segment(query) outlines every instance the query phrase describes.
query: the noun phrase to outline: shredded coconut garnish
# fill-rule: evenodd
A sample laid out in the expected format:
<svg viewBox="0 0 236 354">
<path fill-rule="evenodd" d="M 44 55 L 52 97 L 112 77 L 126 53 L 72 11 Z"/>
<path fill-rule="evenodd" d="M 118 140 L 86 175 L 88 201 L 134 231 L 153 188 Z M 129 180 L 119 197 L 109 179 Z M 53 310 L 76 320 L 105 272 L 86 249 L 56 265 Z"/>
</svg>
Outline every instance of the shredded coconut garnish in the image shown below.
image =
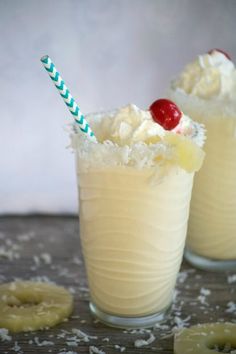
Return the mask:
<svg viewBox="0 0 236 354">
<path fill-rule="evenodd" d="M 191 316 L 188 316 L 184 319 L 179 318 L 181 317 L 175 316 L 174 319 L 175 326 L 173 328 L 173 332 L 175 332 L 177 328 L 178 330 L 189 326 L 189 322 L 191 318 Z"/>
<path fill-rule="evenodd" d="M 229 313 L 235 313 L 236 315 L 236 303 L 235 303 L 232 301 L 231 301 L 227 303 L 227 307 L 226 312 Z"/>
<path fill-rule="evenodd" d="M 41 275 L 43 276 L 35 276 L 30 278 L 31 281 L 40 282 L 51 283 L 55 284 L 55 282 L 50 279 L 50 278 L 45 275 Z"/>
<path fill-rule="evenodd" d="M 72 260 L 73 263 L 77 265 L 81 265 L 82 263 L 82 261 L 79 257 L 75 256 L 74 256 Z"/>
<path fill-rule="evenodd" d="M 124 347 L 116 344 L 115 346 L 114 344 L 114 348 L 120 351 L 121 352 L 123 352 L 127 349 Z"/>
<path fill-rule="evenodd" d="M 2 328 L 0 328 L 0 339 L 3 341 L 11 341 L 12 339 L 12 338 L 9 334 L 9 333 L 8 329 Z"/>
<path fill-rule="evenodd" d="M 20 258 L 20 252 L 19 254 L 20 247 L 18 245 L 14 244 L 10 244 L 10 246 L 8 242 L 8 245 L 0 247 L 0 258 L 6 258 L 11 261 L 12 261 L 16 260 Z"/>
<path fill-rule="evenodd" d="M 38 337 L 34 337 L 34 341 L 36 345 L 41 347 L 42 346 L 50 346 L 55 344 L 54 342 L 50 341 L 44 340 L 41 342 L 40 342 Z"/>
<path fill-rule="evenodd" d="M 36 268 L 35 269 L 35 270 L 42 265 L 40 264 L 42 263 L 46 265 L 50 265 L 52 262 L 52 258 L 50 254 L 48 253 L 42 253 L 38 255 L 34 255 L 33 258 L 34 263 Z M 32 270 L 34 270 L 33 267 Z"/>
<path fill-rule="evenodd" d="M 208 305 L 208 302 L 206 301 L 206 297 L 210 295 L 211 293 L 212 292 L 208 289 L 202 288 L 200 290 L 200 295 L 198 296 L 198 300 L 199 300 L 201 304 Z"/>
<path fill-rule="evenodd" d="M 136 348 L 140 348 L 141 347 L 146 346 L 154 342 L 156 338 L 153 334 L 154 333 L 150 333 L 150 337 L 146 340 L 142 339 L 139 339 L 135 340 L 134 345 Z"/>
<path fill-rule="evenodd" d="M 16 239 L 20 242 L 28 242 L 33 239 L 35 238 L 35 232 L 31 231 L 30 232 L 23 234 L 17 236 Z"/>
<path fill-rule="evenodd" d="M 95 336 L 89 335 L 82 331 L 78 329 L 74 328 L 72 329 L 72 333 L 73 333 L 80 339 L 86 342 L 89 342 L 90 339 L 96 339 L 99 337 Z"/>
<path fill-rule="evenodd" d="M 40 255 L 42 260 L 43 260 L 46 265 L 47 263 L 47 265 L 52 263 L 52 258 L 50 254 L 48 253 L 43 253 Z"/>
<path fill-rule="evenodd" d="M 231 284 L 236 282 L 236 274 L 232 274 L 234 275 L 229 275 L 227 279 L 228 283 Z"/>
<path fill-rule="evenodd" d="M 101 350 L 94 346 L 89 346 L 89 354 L 107 354 L 105 352 Z"/>
<path fill-rule="evenodd" d="M 19 354 L 24 352 L 21 351 L 21 348 L 18 344 L 18 342 L 15 342 L 13 347 L 11 349 Z"/>
<path fill-rule="evenodd" d="M 128 166 L 140 169 L 144 168 L 158 167 L 166 162 L 176 164 L 175 157 L 175 145 L 170 145 L 165 139 L 167 132 L 158 124 L 153 121 L 149 111 L 142 111 L 134 105 L 130 105 L 119 110 L 102 114 L 88 115 L 87 118 L 100 143 L 96 144 L 90 142 L 85 135 L 79 131 L 71 133 L 71 145 L 78 155 L 80 159 L 80 163 L 84 169 L 88 169 L 92 165 L 93 167 L 110 166 Z M 204 143 L 205 137 L 205 131 L 203 126 L 193 121 L 185 115 L 183 115 L 178 126 L 171 133 L 175 135 L 181 135 L 194 142 L 201 147 Z"/>
</svg>

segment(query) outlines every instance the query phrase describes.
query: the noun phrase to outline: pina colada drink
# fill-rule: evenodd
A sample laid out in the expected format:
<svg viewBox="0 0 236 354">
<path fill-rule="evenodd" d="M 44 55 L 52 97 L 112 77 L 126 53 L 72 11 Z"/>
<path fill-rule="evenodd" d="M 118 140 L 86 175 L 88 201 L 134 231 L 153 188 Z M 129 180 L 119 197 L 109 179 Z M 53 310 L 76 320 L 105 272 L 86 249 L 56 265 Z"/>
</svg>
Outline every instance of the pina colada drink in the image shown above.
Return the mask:
<svg viewBox="0 0 236 354">
<path fill-rule="evenodd" d="M 192 63 L 188 65 L 177 79 L 173 81 L 170 93 L 171 99 L 175 100 L 184 112 L 200 123 L 205 125 L 207 132 L 207 138 L 205 146 L 206 157 L 203 166 L 195 178 L 190 214 L 186 253 L 186 258 L 193 264 L 201 268 L 222 270 L 227 269 L 236 269 L 236 139 L 236 71 L 233 63 L 227 54 L 219 50 L 213 50 L 208 53 L 200 56 Z"/>
<path fill-rule="evenodd" d="M 119 327 L 136 327 L 151 326 L 162 318 L 171 303 L 177 275 L 181 263 L 184 248 L 194 172 L 200 168 L 204 155 L 201 148 L 204 140 L 204 129 L 181 112 L 175 104 L 168 100 L 158 100 L 146 111 L 132 105 L 107 113 L 93 114 L 86 117 L 99 143 L 90 142 L 80 131 L 72 133 L 72 145 L 76 152 L 79 201 L 80 232 L 91 296 L 90 309 L 102 322 Z"/>
</svg>

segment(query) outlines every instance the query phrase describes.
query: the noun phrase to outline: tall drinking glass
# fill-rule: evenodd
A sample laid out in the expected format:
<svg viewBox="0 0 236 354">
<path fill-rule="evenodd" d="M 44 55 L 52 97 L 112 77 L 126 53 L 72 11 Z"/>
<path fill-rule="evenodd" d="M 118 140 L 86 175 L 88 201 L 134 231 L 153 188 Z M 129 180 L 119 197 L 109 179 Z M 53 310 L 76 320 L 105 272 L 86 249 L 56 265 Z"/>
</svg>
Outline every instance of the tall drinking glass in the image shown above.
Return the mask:
<svg viewBox="0 0 236 354">
<path fill-rule="evenodd" d="M 80 233 L 91 298 L 90 303 L 90 310 L 98 319 L 112 326 L 125 328 L 148 327 L 163 319 L 166 312 L 171 304 L 178 271 L 181 264 L 185 242 L 192 186 L 194 173 L 188 173 L 177 165 L 173 165 L 165 161 L 157 166 L 149 167 L 141 163 L 137 166 L 127 162 L 127 156 L 133 147 L 123 147 L 122 150 L 107 143 L 91 145 L 86 138 L 78 140 L 75 133 L 73 145 L 76 153 L 76 166 L 79 196 L 79 211 Z M 90 124 L 96 135 L 96 130 L 90 119 Z M 112 163 L 120 158 L 120 163 Z M 95 120 L 97 115 L 92 115 Z"/>
</svg>

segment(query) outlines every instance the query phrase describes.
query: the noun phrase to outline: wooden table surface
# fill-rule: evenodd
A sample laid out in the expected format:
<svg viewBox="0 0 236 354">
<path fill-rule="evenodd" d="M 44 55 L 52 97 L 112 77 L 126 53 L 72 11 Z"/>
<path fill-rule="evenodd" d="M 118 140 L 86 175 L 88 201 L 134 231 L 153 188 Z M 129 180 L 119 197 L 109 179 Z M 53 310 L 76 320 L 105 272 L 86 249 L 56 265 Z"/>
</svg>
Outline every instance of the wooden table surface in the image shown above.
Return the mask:
<svg viewBox="0 0 236 354">
<path fill-rule="evenodd" d="M 122 352 L 131 354 L 136 353 L 144 354 L 149 353 L 173 354 L 173 333 L 183 326 L 199 323 L 219 321 L 236 321 L 236 273 L 216 273 L 199 271 L 184 263 L 178 278 L 175 300 L 168 319 L 160 326 L 147 330 L 126 331 L 107 327 L 91 317 L 88 307 L 89 296 L 79 242 L 79 227 L 77 218 L 72 216 L 5 216 L 0 218 L 0 283 L 11 281 L 17 278 L 27 280 L 31 279 L 47 281 L 48 279 L 66 287 L 73 293 L 75 301 L 75 307 L 73 315 L 68 321 L 50 330 L 19 334 L 10 334 L 11 340 L 6 341 L 0 340 L 0 353 L 16 353 L 20 354 L 47 353 L 97 353 L 116 354 Z M 80 336 L 74 341 L 70 340 L 73 328 L 81 330 L 87 336 Z M 147 340 L 150 336 L 154 339 L 149 345 L 145 345 L 139 348 L 135 346 L 137 339 Z"/>
</svg>

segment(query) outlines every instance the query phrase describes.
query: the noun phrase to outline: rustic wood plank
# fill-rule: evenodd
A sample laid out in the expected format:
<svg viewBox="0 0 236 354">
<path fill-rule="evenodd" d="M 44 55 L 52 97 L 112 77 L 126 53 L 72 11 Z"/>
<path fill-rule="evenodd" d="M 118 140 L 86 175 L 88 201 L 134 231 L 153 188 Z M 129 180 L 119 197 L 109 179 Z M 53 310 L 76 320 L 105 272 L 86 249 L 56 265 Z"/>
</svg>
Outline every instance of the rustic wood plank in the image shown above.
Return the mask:
<svg viewBox="0 0 236 354">
<path fill-rule="evenodd" d="M 19 346 L 18 354 L 47 353 L 57 354 L 64 351 L 72 351 L 76 353 L 89 353 L 89 346 L 95 346 L 108 354 L 113 354 L 121 352 L 121 347 L 125 347 L 124 353 L 140 353 L 144 354 L 151 353 L 168 354 L 173 353 L 173 338 L 171 334 L 173 327 L 220 320 L 225 321 L 236 321 L 236 310 L 232 307 L 226 305 L 230 302 L 236 302 L 236 276 L 232 278 L 232 273 L 215 273 L 198 271 L 183 263 L 177 286 L 177 295 L 168 320 L 164 323 L 165 327 L 151 329 L 156 339 L 148 347 L 135 348 L 134 343 L 136 339 L 146 339 L 150 337 L 150 332 L 135 333 L 107 327 L 92 318 L 88 309 L 88 302 L 89 296 L 79 241 L 79 227 L 77 218 L 73 216 L 6 216 L 0 218 L 0 282 L 10 281 L 16 278 L 27 279 L 42 277 L 46 277 L 51 280 L 70 289 L 74 292 L 75 304 L 74 316 L 68 321 L 50 330 L 31 333 L 12 335 L 12 341 L 0 341 L 0 353 L 13 353 L 17 351 L 12 349 L 17 341 Z M 77 328 L 89 335 L 99 337 L 88 342 L 82 341 L 75 347 L 67 345 L 69 334 L 60 339 L 63 330 L 70 332 L 72 328 Z M 48 252 L 52 258 L 52 263 L 48 264 L 41 255 Z M 41 343 L 49 340 L 53 345 L 38 346 L 36 342 Z"/>
</svg>

